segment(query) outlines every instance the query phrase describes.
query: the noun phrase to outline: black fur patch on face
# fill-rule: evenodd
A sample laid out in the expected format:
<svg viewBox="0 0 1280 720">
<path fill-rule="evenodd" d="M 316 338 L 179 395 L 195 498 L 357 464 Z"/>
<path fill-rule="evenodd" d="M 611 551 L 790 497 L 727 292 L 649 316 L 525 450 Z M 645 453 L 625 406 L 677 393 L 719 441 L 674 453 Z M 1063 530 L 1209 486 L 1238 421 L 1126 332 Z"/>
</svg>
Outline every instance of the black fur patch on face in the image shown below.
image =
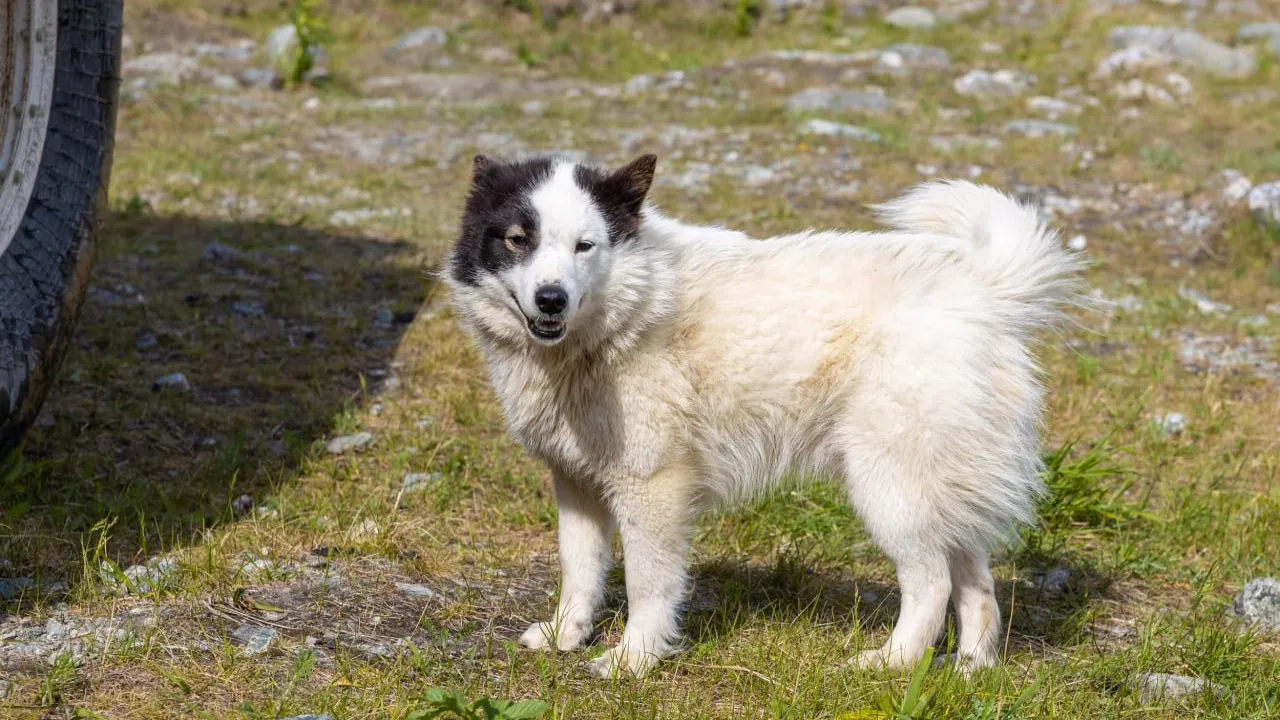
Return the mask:
<svg viewBox="0 0 1280 720">
<path fill-rule="evenodd" d="M 459 235 L 450 260 L 450 271 L 454 280 L 467 285 L 477 285 L 482 273 L 496 273 L 519 263 L 528 252 L 514 251 L 506 239 L 513 225 L 522 229 L 528 242 L 535 243 L 538 234 L 537 217 L 526 201 L 528 194 L 550 177 L 553 167 L 552 159 L 543 158 L 507 163 L 480 155 L 475 158 L 471 191 L 466 202 Z"/>
<path fill-rule="evenodd" d="M 576 166 L 575 171 L 575 182 L 592 197 L 600 209 L 610 229 L 610 243 L 615 244 L 634 238 L 639 226 L 640 212 L 653 178 L 657 158 L 653 155 L 644 155 L 617 171 L 609 172 L 586 166 Z"/>
</svg>

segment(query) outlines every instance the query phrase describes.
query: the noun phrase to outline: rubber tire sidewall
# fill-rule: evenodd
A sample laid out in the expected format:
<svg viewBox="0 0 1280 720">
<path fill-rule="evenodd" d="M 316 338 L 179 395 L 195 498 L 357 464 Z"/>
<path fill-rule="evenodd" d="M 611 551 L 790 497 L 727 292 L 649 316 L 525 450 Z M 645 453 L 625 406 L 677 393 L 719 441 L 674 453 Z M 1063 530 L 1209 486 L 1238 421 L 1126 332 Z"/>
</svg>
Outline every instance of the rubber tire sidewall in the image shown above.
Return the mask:
<svg viewBox="0 0 1280 720">
<path fill-rule="evenodd" d="M 59 0 L 55 80 L 43 151 L 33 191 L 17 233 L 0 259 L 0 454 L 17 446 L 45 400 L 67 348 L 89 280 L 95 246 L 95 225 L 105 206 L 112 158 L 120 73 L 123 0 Z"/>
</svg>

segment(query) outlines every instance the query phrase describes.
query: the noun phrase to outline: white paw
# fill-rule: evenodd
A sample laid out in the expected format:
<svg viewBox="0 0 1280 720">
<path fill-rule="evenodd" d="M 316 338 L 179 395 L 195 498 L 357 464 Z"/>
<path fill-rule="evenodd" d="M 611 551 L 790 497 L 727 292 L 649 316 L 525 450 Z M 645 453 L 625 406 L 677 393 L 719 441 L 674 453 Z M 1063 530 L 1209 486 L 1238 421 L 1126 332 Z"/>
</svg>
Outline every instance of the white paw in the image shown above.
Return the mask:
<svg viewBox="0 0 1280 720">
<path fill-rule="evenodd" d="M 580 647 L 590 633 L 591 627 L 590 623 L 560 623 L 558 627 L 554 622 L 539 622 L 531 625 L 521 636 L 518 641 L 521 646 L 536 650 L 545 650 L 553 647 L 561 651 L 569 651 Z"/>
<path fill-rule="evenodd" d="M 896 649 L 891 649 L 887 644 L 881 647 L 862 651 L 845 665 L 865 670 L 897 670 L 908 667 L 913 667 L 919 659 L 919 655 L 913 658 L 907 658 L 904 653 Z"/>
<path fill-rule="evenodd" d="M 629 650 L 621 646 L 615 646 L 588 663 L 588 671 L 592 674 L 605 679 L 629 675 L 637 677 L 644 677 L 657 664 L 659 657 L 655 654 Z"/>
</svg>

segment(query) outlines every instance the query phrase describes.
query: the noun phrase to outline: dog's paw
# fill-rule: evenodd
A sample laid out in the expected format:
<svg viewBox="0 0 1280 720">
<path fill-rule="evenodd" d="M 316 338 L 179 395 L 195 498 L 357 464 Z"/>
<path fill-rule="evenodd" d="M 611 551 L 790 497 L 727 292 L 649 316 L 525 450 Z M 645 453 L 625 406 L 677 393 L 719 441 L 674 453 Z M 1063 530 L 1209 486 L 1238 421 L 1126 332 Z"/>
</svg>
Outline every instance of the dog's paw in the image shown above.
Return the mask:
<svg viewBox="0 0 1280 720">
<path fill-rule="evenodd" d="M 592 629 L 589 623 L 562 623 L 558 625 L 552 622 L 538 622 L 532 624 L 521 636 L 518 641 L 521 646 L 536 650 L 542 650 L 554 648 L 564 652 L 576 649 L 583 644 Z"/>
<path fill-rule="evenodd" d="M 646 653 L 639 651 L 632 651 L 622 646 L 615 646 L 588 663 L 588 671 L 595 676 L 606 679 L 625 676 L 644 677 L 657 664 L 659 657 L 651 653 Z"/>
</svg>

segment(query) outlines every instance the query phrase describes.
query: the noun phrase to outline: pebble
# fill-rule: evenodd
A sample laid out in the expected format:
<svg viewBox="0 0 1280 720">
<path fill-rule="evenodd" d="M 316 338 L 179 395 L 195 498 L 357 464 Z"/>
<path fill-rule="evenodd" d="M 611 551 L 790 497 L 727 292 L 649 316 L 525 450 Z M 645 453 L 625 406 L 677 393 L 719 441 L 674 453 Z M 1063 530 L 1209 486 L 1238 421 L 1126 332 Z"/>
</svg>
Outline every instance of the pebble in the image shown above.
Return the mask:
<svg viewBox="0 0 1280 720">
<path fill-rule="evenodd" d="M 1254 186 L 1249 178 L 1239 171 L 1234 169 L 1224 169 L 1218 173 L 1215 179 L 1215 185 L 1219 197 L 1223 203 L 1229 206 L 1234 206 L 1246 200 Z"/>
<path fill-rule="evenodd" d="M 1015 96 L 1027 91 L 1035 84 L 1035 78 L 1022 70 L 1001 69 L 993 72 L 982 70 L 972 70 L 954 81 L 953 86 L 956 92 L 965 96 L 980 97 Z"/>
<path fill-rule="evenodd" d="M 926 29 L 934 27 L 937 23 L 937 18 L 933 12 L 925 8 L 913 6 L 906 6 L 897 8 L 884 15 L 882 19 L 887 24 L 895 27 L 907 29 Z"/>
<path fill-rule="evenodd" d="M 243 494 L 234 499 L 231 504 L 231 508 L 234 516 L 239 517 L 245 515 L 251 511 L 256 504 L 254 499 L 251 495 Z"/>
<path fill-rule="evenodd" d="M 152 387 L 153 391 L 170 390 L 178 392 L 189 392 L 193 388 L 184 373 L 178 372 L 159 377 L 153 382 Z"/>
<path fill-rule="evenodd" d="M 147 350 L 155 347 L 158 343 L 158 338 L 153 332 L 143 332 L 136 337 L 135 342 L 135 348 L 139 350 Z"/>
<path fill-rule="evenodd" d="M 243 70 L 239 73 L 238 78 L 239 82 L 246 87 L 260 89 L 270 89 L 278 87 L 281 83 L 278 75 L 274 70 L 265 68 L 250 67 Z"/>
<path fill-rule="evenodd" d="M 1175 435 L 1181 433 L 1185 428 L 1187 424 L 1185 416 L 1180 413 L 1170 413 L 1166 415 L 1157 415 L 1154 420 L 1157 427 L 1163 432 L 1168 435 Z"/>
<path fill-rule="evenodd" d="M 224 261 L 237 259 L 242 255 L 241 251 L 235 248 L 218 243 L 209 243 L 206 247 L 204 253 L 204 258 L 216 261 Z"/>
<path fill-rule="evenodd" d="M 259 655 L 266 651 L 277 636 L 277 632 L 269 628 L 258 628 L 246 625 L 242 625 L 231 632 L 231 638 L 237 641 L 243 646 L 241 651 L 243 655 L 249 657 Z"/>
<path fill-rule="evenodd" d="M 1250 581 L 1236 596 L 1230 610 L 1232 615 L 1245 621 L 1256 628 L 1266 632 L 1280 633 L 1280 580 L 1270 577 L 1261 577 Z"/>
<path fill-rule="evenodd" d="M 425 585 L 412 583 L 396 582 L 395 586 L 400 592 L 414 597 L 433 598 L 437 596 L 436 592 Z"/>
<path fill-rule="evenodd" d="M 1201 293 L 1191 288 L 1184 286 L 1179 287 L 1178 296 L 1183 299 L 1194 304 L 1199 312 L 1203 314 L 1214 314 L 1229 313 L 1234 308 L 1230 305 L 1225 303 L 1214 301 Z"/>
<path fill-rule="evenodd" d="M 793 112 L 808 112 L 825 111 L 878 113 L 888 111 L 892 106 L 890 100 L 882 94 L 872 92 L 832 88 L 817 87 L 804 90 L 792 96 L 786 103 L 786 109 Z"/>
<path fill-rule="evenodd" d="M 1073 126 L 1043 120 L 1031 119 L 1010 121 L 1003 128 L 1003 133 L 1020 135 L 1030 138 L 1040 138 L 1048 136 L 1068 136 L 1073 135 L 1077 132 Z"/>
<path fill-rule="evenodd" d="M 374 439 L 371 433 L 367 432 L 361 432 L 351 435 L 343 436 L 331 439 L 326 445 L 326 449 L 328 453 L 336 455 L 344 454 L 353 451 L 362 449 L 372 444 Z"/>
<path fill-rule="evenodd" d="M 944 70 L 950 67 L 951 63 L 949 54 L 941 48 L 907 43 L 900 43 L 888 47 L 878 55 L 871 71 L 876 73 L 890 75 L 906 75 L 914 71 Z"/>
<path fill-rule="evenodd" d="M 1274 181 L 1259 184 L 1251 189 L 1247 195 L 1248 208 L 1255 219 L 1261 224 L 1280 230 L 1280 181 Z"/>
<path fill-rule="evenodd" d="M 437 48 L 446 44 L 448 40 L 448 33 L 440 27 L 428 26 L 416 29 L 399 38 L 387 51 L 387 56 L 394 56 L 406 51 L 424 48 Z"/>
<path fill-rule="evenodd" d="M 1205 680 L 1182 675 L 1162 673 L 1142 673 L 1137 679 L 1140 700 L 1145 704 L 1178 699 L 1211 691 L 1218 695 L 1226 691 L 1224 687 Z"/>
<path fill-rule="evenodd" d="M 1176 27 L 1148 26 L 1123 26 L 1112 29 L 1109 37 L 1110 43 L 1119 48 L 1146 47 L 1169 55 L 1181 65 L 1221 77 L 1230 78 L 1243 78 L 1252 74 L 1256 68 L 1257 63 L 1251 50 L 1232 48 L 1209 39 L 1193 31 Z"/>
<path fill-rule="evenodd" d="M 438 481 L 442 478 L 442 474 L 438 472 L 432 472 L 430 473 L 409 473 L 404 476 L 402 480 L 402 490 L 405 492 L 417 492 L 425 489 L 428 484 Z"/>
<path fill-rule="evenodd" d="M 846 138 L 868 142 L 880 142 L 882 138 L 880 134 L 872 130 L 862 127 L 815 118 L 807 121 L 800 126 L 800 132 L 812 135 Z"/>
<path fill-rule="evenodd" d="M 1027 109 L 1041 115 L 1052 121 L 1067 115 L 1076 115 L 1080 113 L 1080 108 L 1068 102 L 1057 98 L 1046 96 L 1035 96 L 1027 100 Z"/>
<path fill-rule="evenodd" d="M 171 558 L 161 558 L 150 561 L 147 565 L 136 565 L 128 567 L 123 572 L 133 586 L 133 591 L 139 593 L 145 593 L 169 587 L 176 582 L 179 569 L 178 561 Z"/>
<path fill-rule="evenodd" d="M 1235 42 L 1240 43 L 1258 42 L 1280 38 L 1280 21 L 1245 23 L 1237 29 L 1234 38 Z"/>
<path fill-rule="evenodd" d="M 1121 73 L 1131 74 L 1150 69 L 1164 67 L 1172 64 L 1173 58 L 1168 54 L 1144 45 L 1136 45 L 1115 51 L 1101 61 L 1095 71 L 1096 77 L 1109 78 Z"/>
</svg>

